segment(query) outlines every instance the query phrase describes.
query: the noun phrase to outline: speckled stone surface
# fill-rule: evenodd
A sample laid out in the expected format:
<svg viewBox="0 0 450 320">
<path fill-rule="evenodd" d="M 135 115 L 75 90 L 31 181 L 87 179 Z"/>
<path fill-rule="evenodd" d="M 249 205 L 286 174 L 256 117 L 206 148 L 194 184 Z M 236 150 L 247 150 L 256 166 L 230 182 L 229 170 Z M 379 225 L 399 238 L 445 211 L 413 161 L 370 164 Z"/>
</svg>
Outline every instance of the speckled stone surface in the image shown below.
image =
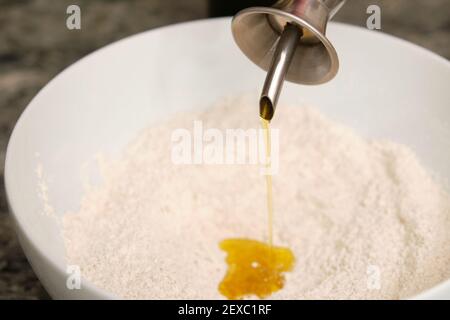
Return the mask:
<svg viewBox="0 0 450 320">
<path fill-rule="evenodd" d="M 77 1 L 57 0 L 0 0 L 0 177 L 3 181 L 4 157 L 9 136 L 20 114 L 37 91 L 60 71 L 83 56 L 111 42 L 142 31 L 168 24 L 208 17 L 207 0 L 81 0 Z M 369 4 L 378 4 L 382 11 L 382 31 L 403 38 L 427 48 L 449 59 L 450 55 L 450 0 L 349 0 L 336 17 L 335 20 L 364 26 L 367 17 L 366 9 Z M 12 223 L 8 215 L 3 182 L 0 189 L 0 299 L 49 299 L 48 295 L 35 276 L 20 248 L 12 227 Z M 77 4 L 81 7 L 82 17 L 82 31 L 70 31 L 65 27 L 66 9 L 69 4 Z"/>
</svg>

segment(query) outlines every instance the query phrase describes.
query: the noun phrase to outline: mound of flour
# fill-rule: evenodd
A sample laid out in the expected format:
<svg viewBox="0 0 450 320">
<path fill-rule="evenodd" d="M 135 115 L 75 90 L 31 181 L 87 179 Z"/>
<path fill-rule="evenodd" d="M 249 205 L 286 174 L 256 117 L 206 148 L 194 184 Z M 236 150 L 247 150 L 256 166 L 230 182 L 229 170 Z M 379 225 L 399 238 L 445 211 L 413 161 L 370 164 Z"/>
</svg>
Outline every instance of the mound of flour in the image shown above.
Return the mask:
<svg viewBox="0 0 450 320">
<path fill-rule="evenodd" d="M 411 296 L 450 277 L 450 198 L 431 178 L 408 148 L 386 141 L 367 141 L 348 128 L 330 121 L 314 109 L 280 106 L 272 127 L 280 129 L 279 172 L 273 177 L 274 191 L 274 244 L 291 248 L 296 258 L 295 270 L 286 274 L 286 286 L 271 297 L 296 299 L 327 298 L 335 299 L 350 298 L 402 298 Z M 189 299 L 222 298 L 217 288 L 226 271 L 225 256 L 217 244 L 225 238 L 243 237 L 260 240 L 267 240 L 267 217 L 265 181 L 257 165 L 174 165 L 171 159 L 171 134 L 175 128 L 192 128 L 194 120 L 202 120 L 205 127 L 222 129 L 231 128 L 259 128 L 256 101 L 227 99 L 219 105 L 200 113 L 180 115 L 142 131 L 120 157 L 103 165 L 103 184 L 88 190 L 83 198 L 79 211 L 66 214 L 63 221 L 68 263 L 79 265 L 83 276 L 92 283 L 123 298 L 185 298 Z"/>
</svg>

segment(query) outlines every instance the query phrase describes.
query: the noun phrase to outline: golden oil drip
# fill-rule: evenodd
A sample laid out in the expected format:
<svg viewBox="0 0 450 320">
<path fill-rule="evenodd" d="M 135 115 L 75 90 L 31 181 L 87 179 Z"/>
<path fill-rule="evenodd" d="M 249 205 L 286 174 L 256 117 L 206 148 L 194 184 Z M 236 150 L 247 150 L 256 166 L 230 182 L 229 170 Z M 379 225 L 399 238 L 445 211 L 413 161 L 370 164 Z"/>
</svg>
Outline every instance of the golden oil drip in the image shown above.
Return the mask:
<svg viewBox="0 0 450 320">
<path fill-rule="evenodd" d="M 284 287 L 284 277 L 283 272 L 290 271 L 293 267 L 295 259 L 293 254 L 290 249 L 286 248 L 273 246 L 273 202 L 272 187 L 271 160 L 270 120 L 266 120 L 264 115 L 273 115 L 273 110 L 269 113 L 271 106 L 262 104 L 261 109 L 261 121 L 264 132 L 264 137 L 266 149 L 266 181 L 268 224 L 268 243 L 247 239 L 229 239 L 223 240 L 220 244 L 220 248 L 227 253 L 226 261 L 228 265 L 228 271 L 219 286 L 219 292 L 229 299 L 240 299 L 248 296 L 255 295 L 260 298 L 264 298 Z"/>
<path fill-rule="evenodd" d="M 271 168 L 271 144 L 270 123 L 268 120 L 261 118 L 261 121 L 264 132 L 264 137 L 266 149 L 266 159 L 265 164 L 267 172 L 265 173 L 266 181 L 267 206 L 268 218 L 268 240 L 270 246 L 273 242 L 273 194 L 272 177 L 272 173 L 270 172 Z"/>
</svg>

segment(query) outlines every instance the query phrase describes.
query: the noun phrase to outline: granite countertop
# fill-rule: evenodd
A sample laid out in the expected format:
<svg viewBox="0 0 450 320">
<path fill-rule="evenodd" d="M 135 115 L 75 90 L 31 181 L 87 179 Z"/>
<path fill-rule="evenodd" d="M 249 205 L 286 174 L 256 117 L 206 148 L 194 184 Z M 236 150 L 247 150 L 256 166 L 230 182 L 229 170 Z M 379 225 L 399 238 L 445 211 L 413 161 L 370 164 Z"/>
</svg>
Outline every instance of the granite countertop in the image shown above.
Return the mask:
<svg viewBox="0 0 450 320">
<path fill-rule="evenodd" d="M 0 0 L 0 177 L 3 182 L 4 158 L 8 139 L 20 114 L 34 95 L 55 75 L 70 64 L 89 53 L 111 42 L 145 30 L 172 23 L 208 17 L 207 0 L 192 0 L 186 1 L 164 0 L 85 0 L 73 1 L 61 0 L 56 2 L 51 0 Z M 448 59 L 450 58 L 450 1 L 446 0 L 349 0 L 335 18 L 339 21 L 364 26 L 367 16 L 365 12 L 368 5 L 377 4 L 381 7 L 382 31 L 405 39 L 427 48 Z M 12 223 L 7 213 L 4 185 L 0 183 L 0 299 L 49 299 L 48 295 L 34 274 L 21 249 L 12 228 Z M 70 31 L 65 27 L 66 9 L 70 4 L 77 4 L 81 7 L 82 21 L 82 30 Z"/>
</svg>

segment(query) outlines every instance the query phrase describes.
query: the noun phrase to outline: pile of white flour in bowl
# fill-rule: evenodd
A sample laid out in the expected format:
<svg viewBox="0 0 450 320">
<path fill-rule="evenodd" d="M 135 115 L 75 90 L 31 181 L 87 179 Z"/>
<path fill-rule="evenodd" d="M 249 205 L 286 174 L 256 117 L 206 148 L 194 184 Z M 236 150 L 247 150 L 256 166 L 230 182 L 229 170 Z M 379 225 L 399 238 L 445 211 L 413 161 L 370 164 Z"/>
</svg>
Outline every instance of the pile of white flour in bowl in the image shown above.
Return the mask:
<svg viewBox="0 0 450 320">
<path fill-rule="evenodd" d="M 279 129 L 279 172 L 273 176 L 274 192 L 274 245 L 289 247 L 297 258 L 293 271 L 286 273 L 285 287 L 270 298 L 287 299 L 403 298 L 409 297 L 450 277 L 450 198 L 432 179 L 408 148 L 386 141 L 376 141 L 364 139 L 348 128 L 330 121 L 313 108 L 280 106 L 271 127 Z M 99 287 L 123 298 L 221 299 L 218 287 L 226 272 L 225 254 L 217 245 L 225 238 L 247 238 L 267 241 L 266 185 L 258 165 L 247 164 L 233 165 L 177 165 L 172 162 L 172 134 L 177 127 L 192 130 L 194 120 L 202 120 L 203 129 L 259 128 L 256 102 L 245 99 L 226 99 L 218 105 L 203 112 L 180 115 L 142 131 L 118 159 L 109 161 L 104 167 L 102 184 L 89 190 L 82 200 L 79 211 L 66 214 L 63 221 L 68 263 L 80 266 L 83 277 Z"/>
</svg>

